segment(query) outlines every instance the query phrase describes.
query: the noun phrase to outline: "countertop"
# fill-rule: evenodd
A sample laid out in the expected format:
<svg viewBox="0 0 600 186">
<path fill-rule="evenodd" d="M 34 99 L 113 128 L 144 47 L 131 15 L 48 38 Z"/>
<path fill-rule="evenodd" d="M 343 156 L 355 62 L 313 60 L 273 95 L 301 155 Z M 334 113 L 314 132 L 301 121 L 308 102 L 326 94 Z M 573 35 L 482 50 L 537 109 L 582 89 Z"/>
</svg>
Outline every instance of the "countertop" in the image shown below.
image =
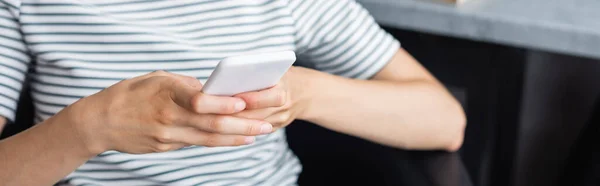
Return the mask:
<svg viewBox="0 0 600 186">
<path fill-rule="evenodd" d="M 398 28 L 494 43 L 558 53 L 600 59 L 600 1 L 594 0 L 470 0 L 463 4 L 457 5 L 437 3 L 426 0 L 356 0 L 361 4 L 371 13 L 380 24 Z"/>
</svg>

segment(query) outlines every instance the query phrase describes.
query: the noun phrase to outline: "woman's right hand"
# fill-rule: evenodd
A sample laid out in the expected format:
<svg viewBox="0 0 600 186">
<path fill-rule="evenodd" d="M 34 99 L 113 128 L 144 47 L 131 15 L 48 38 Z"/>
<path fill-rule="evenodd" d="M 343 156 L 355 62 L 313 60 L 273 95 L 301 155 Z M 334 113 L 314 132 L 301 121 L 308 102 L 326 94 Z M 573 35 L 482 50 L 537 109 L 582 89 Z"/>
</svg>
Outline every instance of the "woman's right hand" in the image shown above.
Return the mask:
<svg viewBox="0 0 600 186">
<path fill-rule="evenodd" d="M 169 151 L 192 145 L 213 147 L 218 146 L 238 146 L 252 143 L 257 135 L 266 134 L 272 132 L 272 126 L 264 121 L 239 118 L 229 115 L 244 110 L 246 104 L 241 98 L 212 96 L 204 94 L 200 91 L 202 86 L 195 78 L 159 71 L 122 81 L 102 91 L 78 101 L 58 113 L 55 117 L 61 118 L 73 128 L 78 136 L 91 153 L 97 154 L 110 150 L 136 154 Z"/>
</svg>

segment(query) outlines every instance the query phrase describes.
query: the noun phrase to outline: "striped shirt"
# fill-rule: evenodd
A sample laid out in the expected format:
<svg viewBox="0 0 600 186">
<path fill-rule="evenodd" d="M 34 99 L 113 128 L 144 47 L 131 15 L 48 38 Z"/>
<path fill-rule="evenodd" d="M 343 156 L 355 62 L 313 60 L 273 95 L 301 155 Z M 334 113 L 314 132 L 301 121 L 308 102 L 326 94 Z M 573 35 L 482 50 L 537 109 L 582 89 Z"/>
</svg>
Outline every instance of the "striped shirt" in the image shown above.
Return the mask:
<svg viewBox="0 0 600 186">
<path fill-rule="evenodd" d="M 43 121 L 78 99 L 95 93 L 121 80 L 137 76 L 157 70 L 163 70 L 194 77 L 204 82 L 220 59 L 228 56 L 273 51 L 292 50 L 297 52 L 298 59 L 321 71 L 350 78 L 367 79 L 380 70 L 391 58 L 399 47 L 399 43 L 377 25 L 367 11 L 354 1 L 342 0 L 142 0 L 0 0 L 0 115 L 14 121 L 17 100 L 26 76 L 30 77 L 35 109 L 36 122 Z M 106 152 L 90 160 L 65 178 L 75 185 L 295 185 L 301 166 L 296 156 L 288 149 L 284 129 L 271 134 L 259 137 L 254 144 L 240 147 L 219 147 L 211 148 L 196 146 L 169 152 L 135 155 L 112 151 Z"/>
</svg>

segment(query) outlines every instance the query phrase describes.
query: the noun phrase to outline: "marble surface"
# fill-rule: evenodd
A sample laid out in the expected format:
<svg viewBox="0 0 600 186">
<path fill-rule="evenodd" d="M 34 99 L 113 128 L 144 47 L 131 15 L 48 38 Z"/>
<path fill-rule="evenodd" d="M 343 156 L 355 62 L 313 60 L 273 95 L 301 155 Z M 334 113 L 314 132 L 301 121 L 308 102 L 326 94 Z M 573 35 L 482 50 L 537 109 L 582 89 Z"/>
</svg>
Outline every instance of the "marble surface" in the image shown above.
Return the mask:
<svg viewBox="0 0 600 186">
<path fill-rule="evenodd" d="M 600 1 L 596 0 L 470 0 L 463 4 L 457 6 L 449 4 L 437 3 L 425 0 L 356 0 L 368 9 L 371 13 L 381 24 L 399 28 L 488 42 L 571 55 L 600 59 Z"/>
</svg>

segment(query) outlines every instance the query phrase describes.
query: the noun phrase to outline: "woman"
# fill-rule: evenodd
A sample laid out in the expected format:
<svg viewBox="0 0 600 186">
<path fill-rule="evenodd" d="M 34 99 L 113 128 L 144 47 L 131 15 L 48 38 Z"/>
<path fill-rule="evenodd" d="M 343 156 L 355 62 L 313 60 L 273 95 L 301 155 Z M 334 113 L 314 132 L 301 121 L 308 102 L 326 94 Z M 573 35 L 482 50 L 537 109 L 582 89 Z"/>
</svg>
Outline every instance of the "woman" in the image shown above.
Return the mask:
<svg viewBox="0 0 600 186">
<path fill-rule="evenodd" d="M 178 1 L 147 1 L 125 0 L 90 1 L 55 0 L 40 1 L 28 0 L 0 0 L 0 115 L 10 121 L 14 119 L 16 100 L 27 71 L 33 78 L 32 86 L 38 124 L 30 129 L 0 142 L 0 178 L 4 185 L 50 185 L 62 179 L 76 185 L 294 185 L 302 167 L 287 145 L 283 128 L 295 119 L 307 120 L 332 130 L 352 135 L 393 147 L 409 149 L 443 149 L 454 152 L 461 146 L 465 120 L 461 107 L 440 83 L 399 46 L 398 42 L 377 25 L 367 11 L 354 1 L 300 0 L 216 1 L 212 0 Z M 301 61 L 308 62 L 314 69 L 295 67 L 291 68 L 278 85 L 270 89 L 227 97 L 204 95 L 200 91 L 202 84 L 220 59 L 228 56 L 294 49 Z"/>
</svg>

